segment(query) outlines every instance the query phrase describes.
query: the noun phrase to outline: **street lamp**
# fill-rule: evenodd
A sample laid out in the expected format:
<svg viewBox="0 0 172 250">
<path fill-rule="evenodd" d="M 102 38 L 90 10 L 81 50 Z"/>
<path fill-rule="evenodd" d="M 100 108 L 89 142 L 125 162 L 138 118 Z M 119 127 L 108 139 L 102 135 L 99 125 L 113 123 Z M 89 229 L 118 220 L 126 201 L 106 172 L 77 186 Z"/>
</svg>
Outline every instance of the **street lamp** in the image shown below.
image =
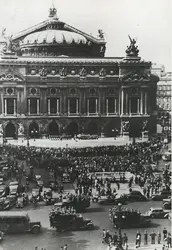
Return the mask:
<svg viewBox="0 0 172 250">
<path fill-rule="evenodd" d="M 31 130 L 31 134 L 34 139 L 34 142 L 37 135 L 38 131 L 36 129 L 32 129 L 34 130 Z"/>
</svg>

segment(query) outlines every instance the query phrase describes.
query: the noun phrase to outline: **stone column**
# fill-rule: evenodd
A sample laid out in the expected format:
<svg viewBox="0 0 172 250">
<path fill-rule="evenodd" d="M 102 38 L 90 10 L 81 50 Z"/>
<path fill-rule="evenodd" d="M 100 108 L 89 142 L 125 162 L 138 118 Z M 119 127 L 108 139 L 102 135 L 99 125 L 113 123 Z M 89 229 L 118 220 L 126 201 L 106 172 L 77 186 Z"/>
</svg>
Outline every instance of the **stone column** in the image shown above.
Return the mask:
<svg viewBox="0 0 172 250">
<path fill-rule="evenodd" d="M 50 115 L 50 99 L 48 99 L 48 115 Z"/>
<path fill-rule="evenodd" d="M 5 106 L 4 104 L 5 112 L 5 117 L 7 114 L 7 99 L 5 99 Z"/>
<path fill-rule="evenodd" d="M 145 92 L 145 114 L 147 114 L 147 92 Z"/>
<path fill-rule="evenodd" d="M 140 112 L 140 99 L 138 97 L 137 102 L 137 114 L 141 113 Z"/>
<path fill-rule="evenodd" d="M 30 99 L 28 99 L 28 115 L 30 115 Z"/>
<path fill-rule="evenodd" d="M 79 112 L 79 102 L 77 97 L 76 102 L 76 114 L 80 113 Z"/>
<path fill-rule="evenodd" d="M 106 100 L 106 114 L 108 117 L 108 97 Z"/>
<path fill-rule="evenodd" d="M 14 117 L 16 114 L 16 99 L 14 99 Z"/>
<path fill-rule="evenodd" d="M 98 99 L 96 97 L 96 112 L 95 112 L 97 115 L 98 111 Z"/>
<path fill-rule="evenodd" d="M 4 105 L 3 92 L 1 88 L 1 101 L 0 106 L 1 112 L 4 116 Z"/>
<path fill-rule="evenodd" d="M 126 114 L 128 114 L 128 93 L 126 91 Z"/>
<path fill-rule="evenodd" d="M 116 115 L 117 111 L 117 105 L 116 107 L 117 103 L 117 99 L 115 97 L 114 104 L 114 112 Z"/>
<path fill-rule="evenodd" d="M 68 102 L 68 106 L 67 110 L 68 116 L 70 113 L 70 100 L 69 98 L 67 104 Z"/>
<path fill-rule="evenodd" d="M 143 91 L 141 89 L 141 94 L 140 107 L 140 113 L 142 116 L 143 112 Z"/>
<path fill-rule="evenodd" d="M 129 99 L 129 113 L 131 116 L 131 99 Z"/>
<path fill-rule="evenodd" d="M 57 115 L 58 115 L 60 111 L 59 108 L 59 99 L 57 99 Z"/>
<path fill-rule="evenodd" d="M 89 97 L 87 100 L 87 115 L 89 115 Z"/>
<path fill-rule="evenodd" d="M 124 92 L 122 88 L 121 99 L 121 115 L 123 115 L 123 110 L 124 96 Z"/>
<path fill-rule="evenodd" d="M 39 111 L 39 99 L 37 99 L 37 114 L 38 116 L 40 112 Z"/>
</svg>

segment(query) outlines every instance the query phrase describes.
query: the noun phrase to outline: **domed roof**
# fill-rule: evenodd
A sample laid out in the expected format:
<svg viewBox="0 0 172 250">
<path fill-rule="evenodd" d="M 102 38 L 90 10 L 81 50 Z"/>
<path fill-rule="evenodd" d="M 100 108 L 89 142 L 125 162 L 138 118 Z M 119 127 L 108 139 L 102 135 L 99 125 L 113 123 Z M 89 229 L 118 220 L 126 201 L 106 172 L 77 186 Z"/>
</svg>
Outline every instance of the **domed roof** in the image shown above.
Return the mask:
<svg viewBox="0 0 172 250">
<path fill-rule="evenodd" d="M 22 48 L 22 45 L 33 45 L 37 44 L 39 45 L 44 44 L 42 45 L 49 44 L 63 44 L 65 43 L 70 44 L 74 43 L 78 44 L 80 43 L 85 44 L 87 43 L 87 39 L 83 36 L 74 32 L 67 31 L 63 30 L 58 30 L 49 29 L 45 30 L 33 33 L 28 35 L 21 41 L 20 45 Z"/>
</svg>

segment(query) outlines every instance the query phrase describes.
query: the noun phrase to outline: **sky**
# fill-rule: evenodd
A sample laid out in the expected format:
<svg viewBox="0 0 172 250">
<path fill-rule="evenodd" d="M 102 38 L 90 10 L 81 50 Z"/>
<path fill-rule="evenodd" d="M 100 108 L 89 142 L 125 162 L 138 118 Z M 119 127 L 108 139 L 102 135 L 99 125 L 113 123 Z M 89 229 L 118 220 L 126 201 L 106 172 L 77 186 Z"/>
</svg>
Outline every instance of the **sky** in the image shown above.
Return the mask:
<svg viewBox="0 0 172 250">
<path fill-rule="evenodd" d="M 128 35 L 137 39 L 137 44 L 140 50 L 140 55 L 142 59 L 154 62 L 155 63 L 164 65 L 167 72 L 172 70 L 172 0 L 62 0 L 0 0 L 0 33 L 3 27 L 7 29 L 7 34 L 14 34 L 22 30 L 34 25 L 47 19 L 49 9 L 53 3 L 57 10 L 57 14 L 60 20 L 85 32 L 94 36 L 98 35 L 98 29 L 102 29 L 107 43 L 106 47 L 106 57 L 112 57 L 125 56 L 125 50 L 129 42 Z"/>
</svg>

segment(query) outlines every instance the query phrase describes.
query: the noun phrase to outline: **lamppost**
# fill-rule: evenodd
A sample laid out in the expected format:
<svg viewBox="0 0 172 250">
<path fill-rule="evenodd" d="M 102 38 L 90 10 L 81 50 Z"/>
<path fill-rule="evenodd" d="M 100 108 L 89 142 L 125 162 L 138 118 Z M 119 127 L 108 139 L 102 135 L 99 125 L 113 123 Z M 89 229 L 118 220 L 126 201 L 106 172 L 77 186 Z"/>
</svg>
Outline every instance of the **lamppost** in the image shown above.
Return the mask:
<svg viewBox="0 0 172 250">
<path fill-rule="evenodd" d="M 32 129 L 34 130 L 31 130 L 31 134 L 34 139 L 35 142 L 36 135 L 37 137 L 38 131 L 36 129 Z"/>
</svg>

